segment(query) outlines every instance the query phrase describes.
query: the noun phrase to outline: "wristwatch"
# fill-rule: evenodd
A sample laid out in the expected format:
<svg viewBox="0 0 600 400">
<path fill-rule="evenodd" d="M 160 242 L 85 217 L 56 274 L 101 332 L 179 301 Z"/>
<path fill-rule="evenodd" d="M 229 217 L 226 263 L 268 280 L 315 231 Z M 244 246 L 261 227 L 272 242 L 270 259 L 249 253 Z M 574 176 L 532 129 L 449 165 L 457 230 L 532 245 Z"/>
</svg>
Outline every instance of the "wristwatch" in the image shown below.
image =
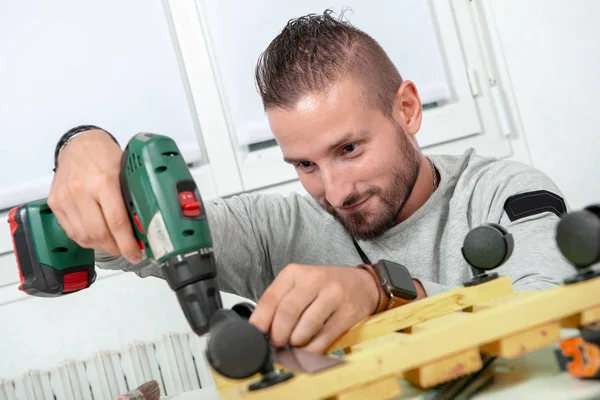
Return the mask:
<svg viewBox="0 0 600 400">
<path fill-rule="evenodd" d="M 375 314 L 409 303 L 417 298 L 417 291 L 412 278 L 406 267 L 400 264 L 387 260 L 381 259 L 375 265 L 366 264 L 362 264 L 357 267 L 367 270 L 375 280 L 379 291 L 379 302 Z"/>
</svg>

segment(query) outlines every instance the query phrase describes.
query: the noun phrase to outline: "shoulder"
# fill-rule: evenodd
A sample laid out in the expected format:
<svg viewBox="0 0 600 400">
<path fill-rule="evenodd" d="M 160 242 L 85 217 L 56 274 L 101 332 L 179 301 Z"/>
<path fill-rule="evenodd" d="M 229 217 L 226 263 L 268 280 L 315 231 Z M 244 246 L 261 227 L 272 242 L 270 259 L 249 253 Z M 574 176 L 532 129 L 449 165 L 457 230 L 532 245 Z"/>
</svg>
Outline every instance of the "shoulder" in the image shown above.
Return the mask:
<svg viewBox="0 0 600 400">
<path fill-rule="evenodd" d="M 548 175 L 535 168 L 522 162 L 478 155 L 474 149 L 468 149 L 463 155 L 434 155 L 430 156 L 440 168 L 443 176 L 450 180 L 449 184 L 460 188 L 471 187 L 507 187 L 511 186 L 517 188 L 521 187 L 528 189 L 535 187 L 543 188 L 548 187 L 558 190 L 557 186 Z"/>
<path fill-rule="evenodd" d="M 447 167 L 449 176 L 453 181 L 452 198 L 460 202 L 468 202 L 471 212 L 482 213 L 489 213 L 489 217 L 501 213 L 513 205 L 518 204 L 522 207 L 561 207 L 566 209 L 568 205 L 560 188 L 548 175 L 536 168 L 518 161 L 477 155 L 474 150 L 470 149 L 460 156 L 440 156 L 441 163 Z"/>
<path fill-rule="evenodd" d="M 463 179 L 466 184 L 476 186 L 479 188 L 491 188 L 516 192 L 545 189 L 560 192 L 559 188 L 553 180 L 546 174 L 540 170 L 534 167 L 518 161 L 480 156 L 473 153 L 470 157 L 469 163 L 463 174 Z"/>
</svg>

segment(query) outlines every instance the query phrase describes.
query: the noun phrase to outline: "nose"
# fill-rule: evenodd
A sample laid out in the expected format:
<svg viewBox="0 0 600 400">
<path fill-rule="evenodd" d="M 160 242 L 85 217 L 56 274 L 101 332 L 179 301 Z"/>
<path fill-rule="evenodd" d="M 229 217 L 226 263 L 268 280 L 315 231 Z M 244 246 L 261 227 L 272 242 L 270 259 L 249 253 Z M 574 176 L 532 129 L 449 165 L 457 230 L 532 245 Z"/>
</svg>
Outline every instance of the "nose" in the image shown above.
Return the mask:
<svg viewBox="0 0 600 400">
<path fill-rule="evenodd" d="M 324 171 L 321 167 L 321 171 L 325 192 L 325 196 L 328 202 L 335 208 L 341 208 L 349 197 L 353 192 L 353 182 L 348 174 L 334 168 L 330 168 Z"/>
</svg>

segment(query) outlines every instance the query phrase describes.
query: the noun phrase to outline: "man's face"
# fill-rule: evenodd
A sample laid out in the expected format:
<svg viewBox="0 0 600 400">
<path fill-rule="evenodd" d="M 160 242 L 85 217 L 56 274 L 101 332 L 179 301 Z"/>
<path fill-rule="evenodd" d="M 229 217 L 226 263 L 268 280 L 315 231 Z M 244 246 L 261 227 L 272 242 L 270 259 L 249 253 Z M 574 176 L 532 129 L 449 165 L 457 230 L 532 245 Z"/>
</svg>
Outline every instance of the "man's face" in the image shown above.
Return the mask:
<svg viewBox="0 0 600 400">
<path fill-rule="evenodd" d="M 378 236 L 396 224 L 397 217 L 412 191 L 419 172 L 420 156 L 399 124 L 391 122 L 381 111 L 368 105 L 362 95 L 360 87 L 351 81 L 342 81 L 326 92 L 310 94 L 302 98 L 293 109 L 271 109 L 267 113 L 271 128 L 283 152 L 285 159 L 295 167 L 302 183 L 307 192 L 316 199 L 323 208 L 337 219 L 352 236 L 358 239 L 368 239 Z"/>
</svg>

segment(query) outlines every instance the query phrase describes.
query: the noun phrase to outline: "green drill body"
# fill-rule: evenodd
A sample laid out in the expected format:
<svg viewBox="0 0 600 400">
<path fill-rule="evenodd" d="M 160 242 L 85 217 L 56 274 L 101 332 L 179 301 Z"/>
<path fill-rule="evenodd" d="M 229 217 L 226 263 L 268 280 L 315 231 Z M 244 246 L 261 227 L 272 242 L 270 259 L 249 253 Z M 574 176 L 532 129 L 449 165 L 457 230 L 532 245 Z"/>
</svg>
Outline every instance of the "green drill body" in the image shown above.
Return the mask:
<svg viewBox="0 0 600 400">
<path fill-rule="evenodd" d="M 222 304 L 218 287 L 209 225 L 198 189 L 186 163 L 174 141 L 168 137 L 154 134 L 140 133 L 132 138 L 124 152 L 121 163 L 121 185 L 123 197 L 137 238 L 146 252 L 146 256 L 161 265 L 161 270 L 171 289 L 175 291 L 185 315 L 193 330 L 200 335 L 207 332 L 210 318 L 216 310 L 222 308 Z"/>
</svg>

